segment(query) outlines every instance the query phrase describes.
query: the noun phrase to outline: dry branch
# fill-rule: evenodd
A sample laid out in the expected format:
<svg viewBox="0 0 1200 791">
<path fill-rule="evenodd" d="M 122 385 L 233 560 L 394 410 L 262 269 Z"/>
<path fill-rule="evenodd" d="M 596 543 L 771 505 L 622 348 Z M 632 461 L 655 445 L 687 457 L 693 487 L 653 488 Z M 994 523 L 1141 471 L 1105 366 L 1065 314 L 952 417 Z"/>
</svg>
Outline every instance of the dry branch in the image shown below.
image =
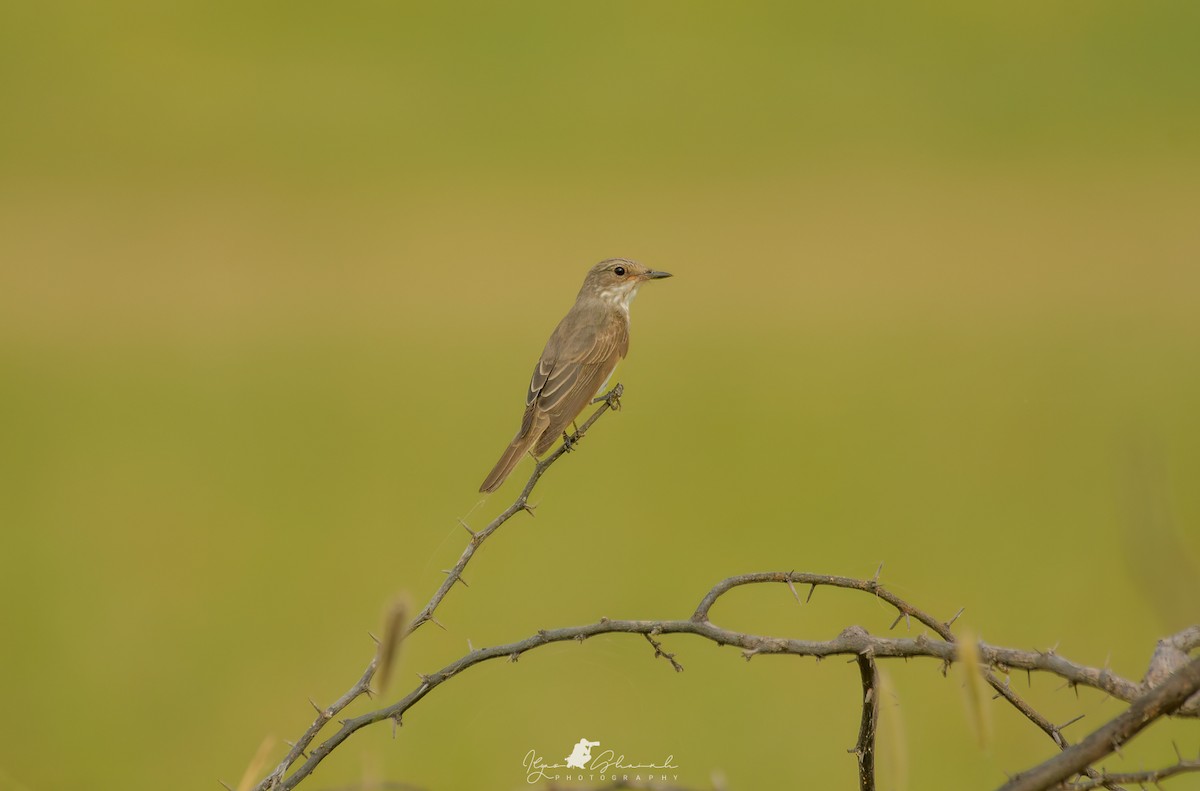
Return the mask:
<svg viewBox="0 0 1200 791">
<path fill-rule="evenodd" d="M 1089 735 L 1082 741 L 1041 764 L 1014 777 L 1002 787 L 1000 791 L 1041 791 L 1066 781 L 1100 759 L 1110 754 L 1155 720 L 1175 712 L 1186 700 L 1200 689 L 1200 658 L 1196 658 L 1174 673 L 1161 684 L 1134 701 L 1128 709 Z"/>
<path fill-rule="evenodd" d="M 533 514 L 533 507 L 529 503 L 529 497 L 542 476 L 556 461 L 573 448 L 591 426 L 607 411 L 619 409 L 623 386 L 619 383 L 597 402 L 601 404 L 578 429 L 549 455 L 535 464 L 535 468 L 516 500 L 480 531 L 475 531 L 462 522 L 462 526 L 472 536 L 455 565 L 445 572 L 446 578 L 429 601 L 402 633 L 401 638 L 406 638 L 427 622 L 438 623 L 433 614 L 456 583 L 463 582 L 462 573 L 482 544 L 520 510 Z M 285 774 L 305 753 L 314 740 L 330 721 L 361 696 L 368 693 L 378 665 L 378 656 L 370 663 L 352 687 L 328 707 L 323 709 L 313 704 L 318 715 L 302 736 L 296 740 L 282 762 L 256 787 L 255 791 L 270 791 L 294 786 L 292 782 L 283 782 Z"/>
<path fill-rule="evenodd" d="M 860 655 L 855 658 L 859 668 L 863 691 L 862 710 L 858 740 L 853 750 L 858 762 L 860 791 L 874 791 L 875 787 L 874 758 L 875 754 L 875 737 L 879 710 L 878 687 L 878 672 L 873 658 L 867 655 Z"/>
<path fill-rule="evenodd" d="M 662 646 L 661 635 L 685 634 L 740 649 L 747 660 L 763 653 L 821 658 L 836 655 L 852 656 L 859 665 L 863 691 L 859 738 L 854 750 L 859 763 L 860 789 L 874 789 L 874 738 L 878 723 L 877 659 L 930 657 L 947 666 L 961 657 L 951 627 L 962 611 L 943 622 L 884 588 L 877 577 L 864 579 L 790 571 L 743 574 L 724 579 L 707 592 L 689 618 L 676 620 L 615 620 L 604 618 L 592 624 L 543 630 L 516 642 L 471 651 L 433 674 L 420 675 L 421 683 L 396 703 L 339 722 L 339 728 L 314 747 L 317 737 L 346 707 L 370 691 L 379 661 L 373 660 L 351 688 L 326 709 L 313 704 L 318 716 L 275 769 L 257 787 L 257 791 L 288 791 L 307 778 L 330 753 L 361 728 L 387 719 L 399 724 L 403 715 L 435 688 L 476 665 L 502 657 L 514 661 L 525 652 L 551 644 L 606 634 L 640 635 L 678 672 L 683 665 Z M 1161 641 L 1140 684 L 1100 668 L 1077 664 L 1050 651 L 1032 651 L 977 643 L 982 678 L 1002 697 L 1053 739 L 1063 753 L 1013 779 L 1012 789 L 1116 787 L 1122 776 L 1099 773 L 1089 766 L 1156 718 L 1172 713 L 1178 716 L 1200 717 L 1200 660 L 1189 660 L 1189 653 L 1200 646 L 1200 625 Z M 818 587 L 831 587 L 867 593 L 891 605 L 898 613 L 892 624 L 917 622 L 931 631 L 911 637 L 879 637 L 857 626 L 847 627 L 834 639 L 819 641 L 756 635 L 714 625 L 709 615 L 720 598 L 735 588 L 752 584 L 785 584 L 799 602 L 796 585 L 808 585 L 808 599 Z M 1060 731 L 994 674 L 1017 669 L 1054 674 L 1074 686 L 1089 686 L 1132 704 L 1129 710 L 1072 748 Z M 537 464 L 517 499 L 479 532 L 462 523 L 470 538 L 467 546 L 427 604 L 399 635 L 386 635 L 385 644 L 394 645 L 434 618 L 434 613 L 457 582 L 483 542 L 519 511 L 533 512 L 528 498 L 546 470 L 571 448 L 606 411 L 618 408 L 622 387 L 618 383 L 581 427 L 551 454 Z M 1150 772 L 1130 774 L 1149 782 L 1196 769 L 1197 763 L 1180 758 L 1179 764 Z M 1086 772 L 1088 776 L 1071 782 L 1070 777 Z M 1036 785 L 1049 776 L 1049 785 Z"/>
<path fill-rule="evenodd" d="M 818 641 L 755 635 L 721 628 L 707 618 L 712 607 L 720 597 L 734 588 L 750 584 L 797 584 L 834 587 L 867 592 L 893 605 L 902 615 L 907 614 L 927 625 L 945 626 L 881 586 L 878 581 L 798 572 L 766 572 L 735 576 L 721 581 L 707 593 L 690 619 L 682 620 L 621 620 L 604 618 L 587 625 L 543 630 L 516 642 L 473 650 L 438 671 L 421 677 L 421 684 L 394 704 L 342 721 L 339 729 L 312 750 L 304 763 L 277 787 L 286 791 L 308 776 L 332 751 L 362 727 L 385 720 L 397 721 L 435 688 L 475 666 L 496 659 L 509 659 L 554 643 L 583 640 L 602 634 L 658 635 L 689 634 L 719 644 L 740 647 L 747 658 L 763 655 L 789 655 L 821 658 L 831 656 L 869 656 L 876 660 L 891 658 L 928 658 L 951 664 L 958 657 L 955 643 L 923 634 L 912 637 L 875 637 L 859 627 L 848 627 L 832 640 Z M 1148 691 L 1141 685 L 1102 669 L 1080 665 L 1047 651 L 1032 651 L 996 646 L 981 642 L 978 646 L 981 658 L 987 665 L 1050 673 L 1078 685 L 1093 687 L 1127 702 L 1137 701 Z"/>
</svg>

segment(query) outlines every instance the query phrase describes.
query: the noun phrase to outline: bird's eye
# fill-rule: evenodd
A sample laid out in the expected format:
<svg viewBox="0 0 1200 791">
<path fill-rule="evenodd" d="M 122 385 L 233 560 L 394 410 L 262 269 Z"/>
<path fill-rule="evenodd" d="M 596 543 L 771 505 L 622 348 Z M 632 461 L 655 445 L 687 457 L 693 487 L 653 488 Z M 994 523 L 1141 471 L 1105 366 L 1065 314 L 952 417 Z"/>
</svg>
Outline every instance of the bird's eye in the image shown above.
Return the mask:
<svg viewBox="0 0 1200 791">
<path fill-rule="evenodd" d="M 625 268 L 621 266 L 616 266 L 613 271 L 618 276 L 624 276 L 626 272 Z"/>
</svg>

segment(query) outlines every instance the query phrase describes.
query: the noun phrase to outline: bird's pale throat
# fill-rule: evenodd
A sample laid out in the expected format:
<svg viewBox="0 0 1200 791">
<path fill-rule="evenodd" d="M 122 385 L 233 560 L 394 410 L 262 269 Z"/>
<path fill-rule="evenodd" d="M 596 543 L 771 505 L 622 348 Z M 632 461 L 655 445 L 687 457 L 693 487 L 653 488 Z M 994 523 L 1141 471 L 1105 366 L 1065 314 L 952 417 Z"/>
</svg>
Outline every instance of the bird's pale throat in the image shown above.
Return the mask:
<svg viewBox="0 0 1200 791">
<path fill-rule="evenodd" d="M 636 295 L 640 284 L 634 280 L 601 290 L 599 297 L 608 304 L 627 312 L 633 299 Z"/>
</svg>

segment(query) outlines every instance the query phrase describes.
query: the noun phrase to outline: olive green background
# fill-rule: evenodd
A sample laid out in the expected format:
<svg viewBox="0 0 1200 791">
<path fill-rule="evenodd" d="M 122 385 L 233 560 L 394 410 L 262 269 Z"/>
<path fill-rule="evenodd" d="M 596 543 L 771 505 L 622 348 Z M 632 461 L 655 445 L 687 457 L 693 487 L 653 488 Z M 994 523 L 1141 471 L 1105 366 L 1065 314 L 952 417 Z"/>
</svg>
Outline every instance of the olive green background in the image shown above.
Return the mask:
<svg viewBox="0 0 1200 791">
<path fill-rule="evenodd" d="M 458 516 L 479 526 L 513 499 L 518 482 L 481 502 L 475 489 L 517 427 L 528 371 L 591 263 L 624 255 L 677 275 L 644 288 L 635 305 L 624 412 L 607 417 L 543 480 L 536 520 L 520 515 L 488 542 L 431 626 L 405 645 L 389 701 L 466 650 L 602 617 L 683 618 L 717 579 L 752 570 L 794 570 L 881 577 L 898 594 L 992 642 L 1058 652 L 1138 678 L 1157 638 L 1198 619 L 1200 326 L 1200 7 L 1194 3 L 804 4 L 603 3 L 392 4 L 44 2 L 0 6 L 0 702 L 0 790 L 213 788 L 238 781 L 264 737 L 293 740 L 313 717 L 305 696 L 327 703 L 343 692 L 368 662 L 386 603 L 402 592 L 423 604 L 464 546 Z M 304 786 L 319 790 L 383 778 L 430 789 L 521 788 L 527 750 L 559 761 L 582 736 L 643 762 L 673 754 L 682 784 L 700 789 L 722 776 L 730 788 L 852 788 L 860 689 L 853 663 L 740 655 L 686 636 L 665 639 L 687 670 L 677 675 L 638 637 L 608 636 L 479 667 L 430 694 L 396 732 L 373 726 L 343 745 Z M 992 738 L 980 746 L 956 670 L 890 661 L 879 744 L 882 789 L 981 789 L 1054 752 L 1050 740 L 1000 702 L 989 704 Z M 712 614 L 721 626 L 822 640 L 853 623 L 882 634 L 893 614 L 866 596 L 824 589 L 800 607 L 784 586 L 735 591 Z M 1027 697 L 1076 738 L 1122 710 L 1118 703 L 1035 676 Z M 1169 738 L 1195 744 L 1196 723 L 1180 721 L 1144 736 L 1107 765 L 1134 769 L 1175 760 Z"/>
</svg>

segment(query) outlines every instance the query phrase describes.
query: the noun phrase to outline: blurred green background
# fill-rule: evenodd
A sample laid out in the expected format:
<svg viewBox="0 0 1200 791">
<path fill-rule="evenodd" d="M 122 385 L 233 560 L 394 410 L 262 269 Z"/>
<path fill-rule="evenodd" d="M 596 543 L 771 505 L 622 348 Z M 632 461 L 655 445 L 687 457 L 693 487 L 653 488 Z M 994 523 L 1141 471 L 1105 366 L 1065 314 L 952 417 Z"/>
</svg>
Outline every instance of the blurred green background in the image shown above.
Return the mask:
<svg viewBox="0 0 1200 791">
<path fill-rule="evenodd" d="M 143 3 L 0 4 L 0 701 L 0 790 L 211 788 L 237 781 L 265 736 L 293 740 L 312 719 L 306 695 L 327 704 L 345 690 L 370 658 L 385 603 L 402 590 L 422 604 L 464 546 L 458 516 L 481 525 L 515 497 L 517 481 L 480 504 L 476 488 L 517 426 L 529 369 L 592 262 L 630 256 L 678 276 L 644 288 L 636 304 L 624 412 L 607 418 L 544 481 L 537 518 L 518 517 L 488 544 L 430 627 L 405 646 L 392 697 L 468 649 L 600 617 L 683 618 L 715 581 L 738 572 L 794 569 L 882 578 L 902 596 L 997 643 L 1046 649 L 1138 679 L 1157 638 L 1196 620 L 1200 453 L 1200 6 L 1194 3 L 641 4 Z M 520 788 L 528 749 L 558 760 L 582 736 L 647 762 L 671 753 L 687 786 L 852 788 L 860 688 L 854 664 L 740 655 L 685 636 L 664 641 L 688 670 L 676 675 L 638 639 L 613 637 L 542 649 L 514 664 L 487 664 L 439 689 L 408 715 L 395 740 L 386 725 L 365 730 L 337 751 L 304 786 L 316 790 L 382 777 L 431 789 Z M 981 749 L 964 710 L 960 679 L 929 662 L 889 663 L 880 756 L 883 789 L 986 788 L 1053 752 L 1049 740 L 1001 703 L 993 703 L 994 739 Z M 734 592 L 713 613 L 722 626 L 824 640 L 852 622 L 883 633 L 893 615 L 869 598 L 824 589 L 801 608 L 782 586 Z M 1036 676 L 1028 697 L 1077 738 L 1122 706 Z M 1134 769 L 1175 760 L 1169 737 L 1194 744 L 1194 722 L 1164 726 L 1106 764 Z"/>
</svg>

